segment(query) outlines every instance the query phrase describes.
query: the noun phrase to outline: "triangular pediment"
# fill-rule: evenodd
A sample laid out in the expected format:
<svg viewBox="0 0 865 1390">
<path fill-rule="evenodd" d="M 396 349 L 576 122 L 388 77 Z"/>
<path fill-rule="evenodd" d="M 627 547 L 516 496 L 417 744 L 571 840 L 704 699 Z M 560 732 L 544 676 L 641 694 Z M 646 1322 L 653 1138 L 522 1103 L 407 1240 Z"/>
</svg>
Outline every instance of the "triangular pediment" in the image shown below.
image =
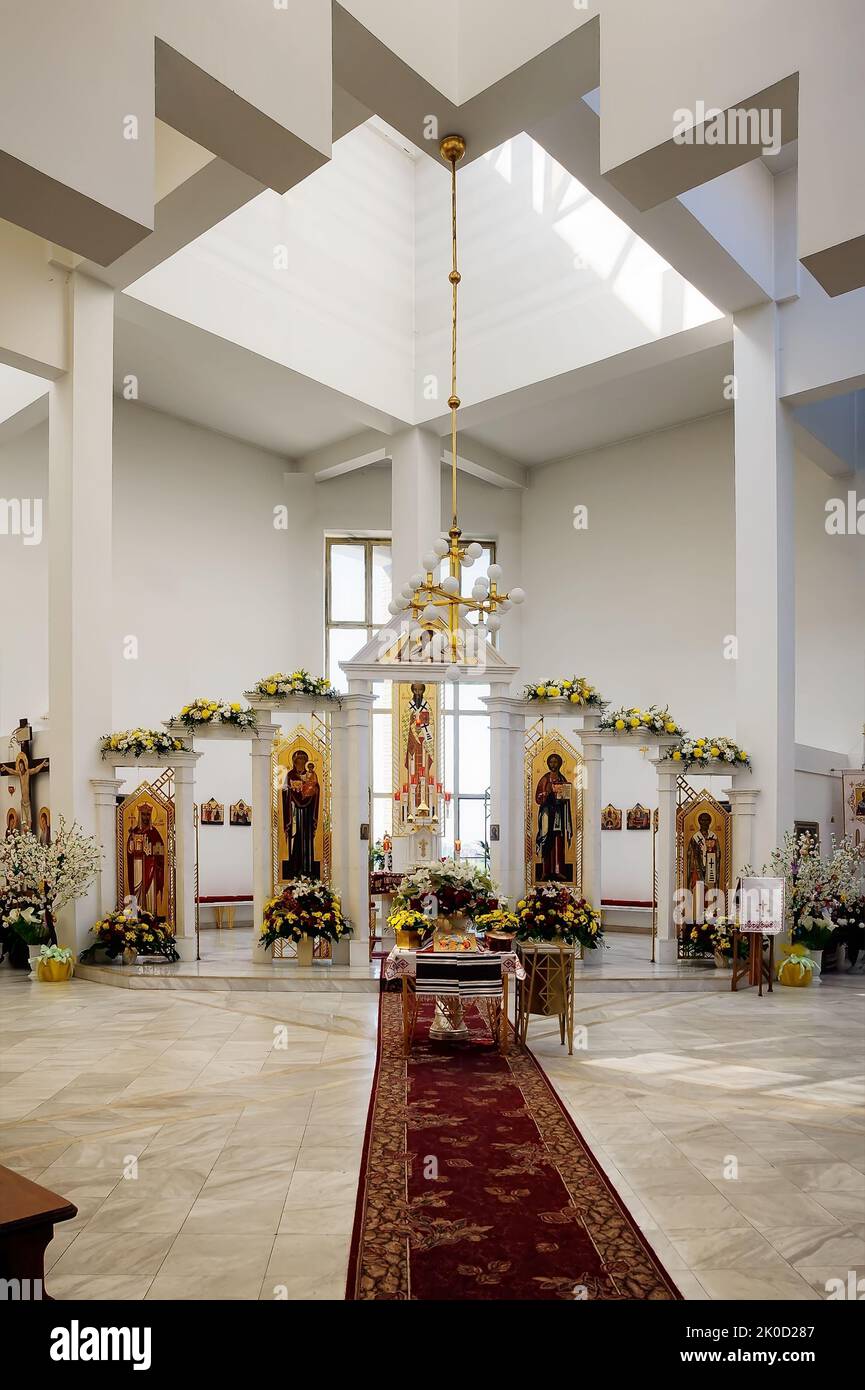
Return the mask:
<svg viewBox="0 0 865 1390">
<path fill-rule="evenodd" d="M 423 674 L 427 679 L 438 680 L 453 679 L 456 673 L 464 680 L 508 682 L 517 674 L 518 668 L 507 663 L 488 639 L 479 639 L 472 625 L 461 620 L 458 626 L 458 661 L 452 661 L 449 644 L 445 640 L 447 631 L 443 624 L 412 633 L 405 621 L 396 619 L 376 632 L 351 659 L 339 664 L 347 678 L 374 680 L 407 678 L 415 674 Z"/>
</svg>

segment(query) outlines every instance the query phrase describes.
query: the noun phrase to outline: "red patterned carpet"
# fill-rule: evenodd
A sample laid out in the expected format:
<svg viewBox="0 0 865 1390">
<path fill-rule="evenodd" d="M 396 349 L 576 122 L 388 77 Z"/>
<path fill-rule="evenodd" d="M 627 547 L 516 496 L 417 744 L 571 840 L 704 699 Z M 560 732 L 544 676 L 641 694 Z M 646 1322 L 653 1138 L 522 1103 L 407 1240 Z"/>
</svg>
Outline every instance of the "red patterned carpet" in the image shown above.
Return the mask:
<svg viewBox="0 0 865 1390">
<path fill-rule="evenodd" d="M 382 993 L 378 1061 L 368 1121 L 348 1275 L 347 1299 L 486 1300 L 669 1300 L 681 1297 L 610 1185 L 532 1054 L 514 1047 L 506 1058 L 494 1050 L 476 1008 L 466 1009 L 473 1042 L 459 1045 L 429 1042 L 433 1003 L 422 1005 L 411 1059 L 403 1057 L 401 996 Z"/>
</svg>

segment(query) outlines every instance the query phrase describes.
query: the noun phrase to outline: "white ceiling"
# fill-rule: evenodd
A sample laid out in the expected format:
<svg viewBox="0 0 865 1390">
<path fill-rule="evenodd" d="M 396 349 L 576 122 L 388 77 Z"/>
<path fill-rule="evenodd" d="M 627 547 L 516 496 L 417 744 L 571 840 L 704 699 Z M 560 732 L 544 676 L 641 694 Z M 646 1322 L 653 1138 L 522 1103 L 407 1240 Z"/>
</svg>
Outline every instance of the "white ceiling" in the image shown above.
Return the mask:
<svg viewBox="0 0 865 1390">
<path fill-rule="evenodd" d="M 558 399 L 539 401 L 469 429 L 467 435 L 525 465 L 537 465 L 731 408 L 723 395 L 724 377 L 732 371 L 732 342 L 727 342 L 581 390 L 572 389 Z"/>
<path fill-rule="evenodd" d="M 115 331 L 115 389 L 121 393 L 125 376 L 132 374 L 138 378 L 138 400 L 145 405 L 293 459 L 357 433 L 359 429 L 382 424 L 381 417 L 339 393 L 230 342 L 121 294 L 118 298 Z"/>
</svg>

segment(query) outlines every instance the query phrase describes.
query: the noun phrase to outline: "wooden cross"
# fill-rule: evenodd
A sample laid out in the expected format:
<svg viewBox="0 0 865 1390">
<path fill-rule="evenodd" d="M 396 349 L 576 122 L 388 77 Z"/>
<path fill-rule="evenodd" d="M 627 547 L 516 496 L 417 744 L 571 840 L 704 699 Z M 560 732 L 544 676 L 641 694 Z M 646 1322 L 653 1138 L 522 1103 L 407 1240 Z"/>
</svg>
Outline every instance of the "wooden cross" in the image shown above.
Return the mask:
<svg viewBox="0 0 865 1390">
<path fill-rule="evenodd" d="M 19 746 L 19 750 L 12 761 L 0 763 L 0 776 L 17 776 L 19 781 L 21 812 L 21 830 L 26 833 L 32 833 L 35 819 L 35 804 L 33 800 L 34 792 L 32 780 L 39 773 L 49 771 L 49 759 L 45 758 L 36 763 L 31 762 L 32 746 L 32 729 L 27 719 L 22 717 L 17 728 L 13 733 L 12 738 Z"/>
</svg>

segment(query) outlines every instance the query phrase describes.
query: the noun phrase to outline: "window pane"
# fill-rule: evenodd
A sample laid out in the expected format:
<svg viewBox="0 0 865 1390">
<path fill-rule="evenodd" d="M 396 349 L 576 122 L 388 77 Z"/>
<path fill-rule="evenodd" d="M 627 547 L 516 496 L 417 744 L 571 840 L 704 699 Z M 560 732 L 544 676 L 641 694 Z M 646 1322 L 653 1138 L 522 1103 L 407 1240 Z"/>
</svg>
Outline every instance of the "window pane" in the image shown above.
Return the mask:
<svg viewBox="0 0 865 1390">
<path fill-rule="evenodd" d="M 392 798 L 388 797 L 373 797 L 373 825 L 372 829 L 373 839 L 373 844 L 381 840 L 383 836 L 392 834 Z"/>
<path fill-rule="evenodd" d="M 455 695 L 456 685 L 452 682 L 447 682 L 440 687 L 444 693 L 444 709 L 451 712 L 455 706 Z"/>
<path fill-rule="evenodd" d="M 489 786 L 490 778 L 490 749 L 489 716 L 460 717 L 459 738 L 459 793 L 484 793 Z"/>
<path fill-rule="evenodd" d="M 388 605 L 393 597 L 391 575 L 391 545 L 377 545 L 372 548 L 372 609 L 371 622 L 375 624 L 386 624 L 390 617 Z"/>
<path fill-rule="evenodd" d="M 366 628 L 336 628 L 329 631 L 329 658 L 328 675 L 331 683 L 336 689 L 347 691 L 347 681 L 338 664 L 340 660 L 349 660 L 365 645 L 367 638 Z"/>
<path fill-rule="evenodd" d="M 472 684 L 466 684 L 461 685 L 459 692 L 459 708 L 463 711 L 479 710 L 486 713 L 486 707 L 481 702 L 481 697 L 488 697 L 490 693 L 490 685 Z"/>
<path fill-rule="evenodd" d="M 462 595 L 470 595 L 473 584 L 477 579 L 486 575 L 486 571 L 492 560 L 490 546 L 484 546 L 482 554 L 477 560 L 472 563 L 467 561 L 462 568 Z"/>
<path fill-rule="evenodd" d="M 445 756 L 444 761 L 444 790 L 456 794 L 454 770 L 454 743 L 453 739 L 454 729 L 454 720 L 452 716 L 445 716 L 444 723 Z"/>
<path fill-rule="evenodd" d="M 389 713 L 374 713 L 372 719 L 373 741 L 373 793 L 391 793 L 393 788 L 392 718 Z"/>
<path fill-rule="evenodd" d="M 482 863 L 484 859 L 484 848 L 483 843 L 486 837 L 485 814 L 485 800 L 468 800 L 461 797 L 459 805 L 459 816 L 461 848 L 460 852 L 461 858 L 469 859 Z"/>
<path fill-rule="evenodd" d="M 365 622 L 365 550 L 363 544 L 333 544 L 330 549 L 330 619 L 336 622 L 350 621 Z"/>
</svg>

